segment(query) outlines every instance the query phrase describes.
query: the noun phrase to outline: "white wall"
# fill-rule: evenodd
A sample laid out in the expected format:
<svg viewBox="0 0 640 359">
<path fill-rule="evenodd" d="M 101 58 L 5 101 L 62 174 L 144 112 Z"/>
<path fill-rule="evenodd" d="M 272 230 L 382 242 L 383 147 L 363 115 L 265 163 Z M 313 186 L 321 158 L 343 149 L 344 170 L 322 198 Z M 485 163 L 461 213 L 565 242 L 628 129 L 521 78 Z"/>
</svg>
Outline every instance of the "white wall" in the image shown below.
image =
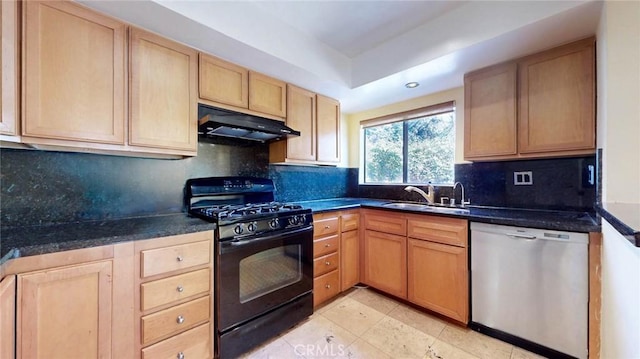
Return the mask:
<svg viewBox="0 0 640 359">
<path fill-rule="evenodd" d="M 598 147 L 603 149 L 603 202 L 640 203 L 640 2 L 632 1 L 623 2 L 607 1 L 604 5 L 597 36 L 598 107 Z M 640 358 L 640 260 L 640 248 L 636 248 L 607 223 L 603 221 L 602 280 L 601 359 Z"/>
<path fill-rule="evenodd" d="M 359 167 L 360 141 L 360 121 L 411 110 L 423 107 L 450 101 L 455 101 L 456 125 L 456 142 L 455 163 L 463 162 L 464 107 L 464 87 L 460 87 L 448 90 L 381 107 L 348 115 L 343 115 L 343 120 L 346 122 L 348 142 L 348 148 L 343 146 L 343 155 L 346 148 L 348 158 L 347 167 Z"/>
</svg>

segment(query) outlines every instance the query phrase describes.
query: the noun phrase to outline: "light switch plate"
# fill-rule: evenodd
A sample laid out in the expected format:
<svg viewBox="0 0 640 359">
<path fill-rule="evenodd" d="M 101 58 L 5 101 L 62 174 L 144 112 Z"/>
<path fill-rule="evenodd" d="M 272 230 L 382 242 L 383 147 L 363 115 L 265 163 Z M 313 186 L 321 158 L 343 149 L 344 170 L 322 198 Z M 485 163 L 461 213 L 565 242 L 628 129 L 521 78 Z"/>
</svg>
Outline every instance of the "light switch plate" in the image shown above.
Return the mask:
<svg viewBox="0 0 640 359">
<path fill-rule="evenodd" d="M 522 171 L 518 172 L 514 172 L 514 185 L 532 185 L 533 183 L 532 171 Z"/>
</svg>

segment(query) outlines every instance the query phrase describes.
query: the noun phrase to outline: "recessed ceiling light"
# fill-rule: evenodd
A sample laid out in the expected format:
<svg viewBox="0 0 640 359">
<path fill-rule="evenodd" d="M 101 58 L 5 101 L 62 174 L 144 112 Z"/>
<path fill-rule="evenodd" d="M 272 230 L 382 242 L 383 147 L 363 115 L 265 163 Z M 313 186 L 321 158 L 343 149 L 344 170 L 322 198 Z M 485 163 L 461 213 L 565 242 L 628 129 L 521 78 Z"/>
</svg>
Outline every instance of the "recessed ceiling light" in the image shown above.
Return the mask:
<svg viewBox="0 0 640 359">
<path fill-rule="evenodd" d="M 405 87 L 410 88 L 415 88 L 419 86 L 419 83 L 417 82 L 409 82 L 405 84 Z"/>
</svg>

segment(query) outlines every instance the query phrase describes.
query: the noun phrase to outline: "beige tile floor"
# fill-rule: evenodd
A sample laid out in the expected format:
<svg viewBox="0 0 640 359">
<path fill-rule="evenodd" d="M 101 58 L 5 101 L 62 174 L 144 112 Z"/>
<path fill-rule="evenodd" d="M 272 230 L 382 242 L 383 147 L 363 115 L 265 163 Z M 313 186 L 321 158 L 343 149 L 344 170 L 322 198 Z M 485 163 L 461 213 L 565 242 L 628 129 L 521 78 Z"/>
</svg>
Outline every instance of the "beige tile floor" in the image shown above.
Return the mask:
<svg viewBox="0 0 640 359">
<path fill-rule="evenodd" d="M 243 356 L 243 359 L 331 358 L 366 359 L 479 359 L 532 359 L 541 357 L 509 344 L 437 318 L 390 299 L 371 290 L 362 288 L 355 288 L 317 310 L 310 318 L 288 331 Z"/>
</svg>

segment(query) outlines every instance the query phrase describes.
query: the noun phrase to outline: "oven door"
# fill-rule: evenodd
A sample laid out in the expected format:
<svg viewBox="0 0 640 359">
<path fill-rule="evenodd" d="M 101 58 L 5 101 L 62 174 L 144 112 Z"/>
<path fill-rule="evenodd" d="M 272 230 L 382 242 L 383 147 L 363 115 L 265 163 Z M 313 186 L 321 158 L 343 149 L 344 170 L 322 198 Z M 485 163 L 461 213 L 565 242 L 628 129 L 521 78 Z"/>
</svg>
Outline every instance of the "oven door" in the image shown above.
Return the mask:
<svg viewBox="0 0 640 359">
<path fill-rule="evenodd" d="M 217 281 L 216 285 L 218 297 L 217 306 L 217 331 L 223 332 L 284 304 L 301 295 L 313 291 L 313 226 L 308 226 L 283 233 L 237 242 L 227 241 L 218 243 Z"/>
</svg>

